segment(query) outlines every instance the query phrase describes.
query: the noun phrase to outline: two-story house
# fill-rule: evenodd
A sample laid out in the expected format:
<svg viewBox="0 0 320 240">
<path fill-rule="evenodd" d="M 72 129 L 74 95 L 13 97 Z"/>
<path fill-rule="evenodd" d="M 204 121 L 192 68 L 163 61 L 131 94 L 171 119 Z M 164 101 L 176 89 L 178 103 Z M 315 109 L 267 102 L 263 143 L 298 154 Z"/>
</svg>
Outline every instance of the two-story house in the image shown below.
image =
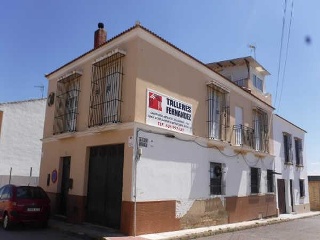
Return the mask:
<svg viewBox="0 0 320 240">
<path fill-rule="evenodd" d="M 306 131 L 278 115 L 274 113 L 273 118 L 274 153 L 275 155 L 275 166 L 277 190 L 278 197 L 277 198 L 277 204 L 279 209 L 279 213 L 291 213 L 293 212 L 298 213 L 309 212 L 310 208 L 307 171 L 307 165 L 305 147 L 305 137 Z"/>
<path fill-rule="evenodd" d="M 43 130 L 45 114 L 46 99 L 35 99 L 29 100 L 12 102 L 0 103 L 0 181 L 0 186 L 2 186 L 9 183 L 21 185 L 38 185 L 39 173 L 41 157 L 41 152 L 42 144 L 41 139 L 43 135 Z"/>
<path fill-rule="evenodd" d="M 274 164 L 271 121 L 273 109 L 270 98 L 260 88 L 268 71 L 250 57 L 241 60 L 250 73 L 257 71 L 258 80 L 246 75 L 246 87 L 238 85 L 215 70 L 212 64 L 206 65 L 139 24 L 108 40 L 103 25 L 99 23 L 99 28 L 95 33 L 94 48 L 45 76 L 48 80 L 48 103 L 44 128 L 43 153 L 40 174 L 40 184 L 50 195 L 54 213 L 66 216 L 69 221 L 92 223 L 120 229 L 124 233 L 132 235 L 236 222 L 277 215 L 274 176 Z M 250 86 L 255 84 L 259 90 L 249 91 Z"/>
</svg>

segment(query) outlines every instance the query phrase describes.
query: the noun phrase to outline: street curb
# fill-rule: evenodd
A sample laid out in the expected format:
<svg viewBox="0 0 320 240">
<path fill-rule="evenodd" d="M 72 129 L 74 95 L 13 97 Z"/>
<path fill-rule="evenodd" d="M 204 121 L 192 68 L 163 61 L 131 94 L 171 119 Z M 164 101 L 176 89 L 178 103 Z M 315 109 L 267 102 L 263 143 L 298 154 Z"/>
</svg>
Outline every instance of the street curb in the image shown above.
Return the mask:
<svg viewBox="0 0 320 240">
<path fill-rule="evenodd" d="M 227 227 L 224 229 L 220 228 L 217 230 L 208 230 L 203 232 L 186 234 L 185 236 L 169 237 L 165 237 L 160 239 L 162 240 L 187 240 L 197 238 L 213 236 L 225 233 L 235 232 L 237 231 L 255 228 L 263 226 L 271 225 L 280 223 L 285 222 L 293 221 L 294 220 L 312 217 L 320 215 L 320 213 L 312 215 L 295 218 L 291 218 L 275 219 L 269 219 L 271 220 L 266 219 L 266 222 L 258 222 L 250 224 L 251 225 L 232 227 Z M 106 240 L 102 238 L 98 240 Z"/>
</svg>

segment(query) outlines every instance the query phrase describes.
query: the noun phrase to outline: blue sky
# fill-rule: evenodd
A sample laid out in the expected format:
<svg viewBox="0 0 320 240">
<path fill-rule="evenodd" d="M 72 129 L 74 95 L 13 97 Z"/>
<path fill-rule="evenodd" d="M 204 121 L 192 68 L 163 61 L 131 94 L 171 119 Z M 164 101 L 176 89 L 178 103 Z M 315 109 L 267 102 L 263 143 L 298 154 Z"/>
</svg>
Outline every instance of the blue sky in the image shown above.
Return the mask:
<svg viewBox="0 0 320 240">
<path fill-rule="evenodd" d="M 15 101 L 41 97 L 40 89 L 35 87 L 41 85 L 47 86 L 47 81 L 44 75 L 75 58 L 93 47 L 93 34 L 97 27 L 97 22 L 103 22 L 110 38 L 133 26 L 138 19 L 144 26 L 205 63 L 246 56 L 252 54 L 247 44 L 256 44 L 256 59 L 272 74 L 267 79 L 267 91 L 275 97 L 278 84 L 276 108 L 277 113 L 307 131 L 305 148 L 307 152 L 308 174 L 320 174 L 320 157 L 318 152 L 320 129 L 318 121 L 320 114 L 320 108 L 312 105 L 320 102 L 320 96 L 317 83 L 320 75 L 320 46 L 319 42 L 320 2 L 316 0 L 305 1 L 299 0 L 294 1 L 293 16 L 285 75 L 282 79 L 285 51 L 282 54 L 281 69 L 279 81 L 278 76 L 279 52 L 285 0 L 226 0 L 222 1 L 206 0 L 193 1 L 187 0 L 163 0 L 159 1 L 143 0 L 128 1 L 120 0 L 115 1 L 103 0 L 57 0 L 53 1 L 33 0 L 14 0 L 0 2 L 0 102 Z M 286 47 L 292 0 L 287 0 L 286 22 L 284 36 L 283 51 Z M 305 41 L 306 37 L 312 39 L 309 43 Z"/>
</svg>

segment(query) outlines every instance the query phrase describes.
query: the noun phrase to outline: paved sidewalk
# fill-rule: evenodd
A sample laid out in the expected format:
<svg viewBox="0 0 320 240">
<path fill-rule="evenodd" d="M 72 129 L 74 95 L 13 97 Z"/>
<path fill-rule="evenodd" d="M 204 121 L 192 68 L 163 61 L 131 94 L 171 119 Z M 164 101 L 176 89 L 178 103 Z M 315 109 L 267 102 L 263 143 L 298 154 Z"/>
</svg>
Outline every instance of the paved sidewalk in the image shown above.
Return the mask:
<svg viewBox="0 0 320 240">
<path fill-rule="evenodd" d="M 94 225 L 86 223 L 80 224 L 72 224 L 59 220 L 51 219 L 48 225 L 52 228 L 67 232 L 71 234 L 79 236 L 84 239 L 115 240 L 136 240 L 147 239 L 151 240 L 186 239 L 209 236 L 221 233 L 234 231 L 251 228 L 271 224 L 280 223 L 278 222 L 288 221 L 300 218 L 310 217 L 320 215 L 320 212 L 307 212 L 309 213 L 297 214 L 283 214 L 278 217 L 256 220 L 236 223 L 191 229 L 169 232 L 158 233 L 152 234 L 147 234 L 134 237 L 132 236 L 126 236 L 122 234 L 116 230 L 104 227 Z"/>
</svg>

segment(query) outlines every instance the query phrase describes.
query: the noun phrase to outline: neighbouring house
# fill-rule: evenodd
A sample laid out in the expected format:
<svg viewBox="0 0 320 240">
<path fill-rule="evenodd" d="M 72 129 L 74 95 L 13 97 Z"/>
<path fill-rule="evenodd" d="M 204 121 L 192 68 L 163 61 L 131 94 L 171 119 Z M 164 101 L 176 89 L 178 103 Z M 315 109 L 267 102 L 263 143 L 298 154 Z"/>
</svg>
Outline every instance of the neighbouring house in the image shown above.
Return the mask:
<svg viewBox="0 0 320 240">
<path fill-rule="evenodd" d="M 107 41 L 104 26 L 100 23 L 95 35 L 93 49 L 46 75 L 48 82 L 48 103 L 45 120 L 43 142 L 43 155 L 40 172 L 40 184 L 51 197 L 53 213 L 63 215 L 71 222 L 87 222 L 119 229 L 126 234 L 133 235 L 244 221 L 278 215 L 274 178 L 273 140 L 271 123 L 272 115 L 271 96 L 265 93 L 264 86 L 265 77 L 269 74 L 257 61 L 250 57 L 228 61 L 234 70 L 243 69 L 243 86 L 225 77 L 215 67 L 225 67 L 220 63 L 205 64 L 138 24 Z"/>
<path fill-rule="evenodd" d="M 309 194 L 310 206 L 310 210 L 315 211 L 320 211 L 320 176 L 308 176 L 308 182 Z"/>
<path fill-rule="evenodd" d="M 287 120 L 276 114 L 273 114 L 273 131 L 274 143 L 275 167 L 277 190 L 277 203 L 280 214 L 285 213 L 301 213 L 310 211 L 309 194 L 308 187 L 307 164 L 305 147 L 305 137 L 306 131 L 295 125 Z"/>
<path fill-rule="evenodd" d="M 45 113 L 46 99 L 35 99 L 31 100 L 12 102 L 0 103 L 0 182 L 0 186 L 10 183 L 20 185 L 38 185 L 39 171 L 40 168 L 41 154 L 43 132 Z"/>
</svg>

